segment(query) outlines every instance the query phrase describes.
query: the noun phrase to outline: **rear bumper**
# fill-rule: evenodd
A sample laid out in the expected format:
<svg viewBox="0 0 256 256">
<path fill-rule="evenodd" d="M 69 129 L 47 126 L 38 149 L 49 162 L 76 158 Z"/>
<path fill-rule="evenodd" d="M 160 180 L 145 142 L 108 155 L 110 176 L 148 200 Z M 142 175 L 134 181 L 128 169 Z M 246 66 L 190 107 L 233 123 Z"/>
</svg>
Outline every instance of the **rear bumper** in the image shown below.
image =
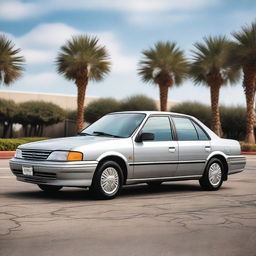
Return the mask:
<svg viewBox="0 0 256 256">
<path fill-rule="evenodd" d="M 41 184 L 61 186 L 71 186 L 86 187 L 91 185 L 92 179 L 98 163 L 97 161 L 85 161 L 71 162 L 39 161 L 21 160 L 23 159 L 12 158 L 9 162 L 10 168 L 13 173 L 17 178 L 17 180 L 30 183 L 37 184 Z M 22 170 L 22 166 L 33 167 L 33 176 L 23 175 Z"/>
<path fill-rule="evenodd" d="M 244 171 L 244 170 L 246 163 L 246 158 L 244 156 L 238 155 L 240 156 L 229 156 L 227 157 L 228 171 L 228 175 L 234 174 L 237 173 Z"/>
</svg>

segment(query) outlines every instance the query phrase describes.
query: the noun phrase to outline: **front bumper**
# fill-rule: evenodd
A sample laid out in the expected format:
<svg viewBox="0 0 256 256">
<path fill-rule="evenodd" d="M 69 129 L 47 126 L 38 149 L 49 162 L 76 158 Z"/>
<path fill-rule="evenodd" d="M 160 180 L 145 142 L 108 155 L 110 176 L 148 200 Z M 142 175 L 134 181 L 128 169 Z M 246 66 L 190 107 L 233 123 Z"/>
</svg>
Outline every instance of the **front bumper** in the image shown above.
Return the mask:
<svg viewBox="0 0 256 256">
<path fill-rule="evenodd" d="M 227 157 L 228 171 L 228 175 L 229 175 L 241 172 L 244 170 L 246 163 L 246 158 L 244 156 L 238 155 L 240 156 L 229 156 Z"/>
<path fill-rule="evenodd" d="M 10 168 L 14 175 L 16 176 L 17 180 L 30 183 L 36 184 L 55 185 L 57 186 L 86 187 L 91 185 L 93 176 L 97 166 L 98 162 L 96 161 L 84 161 L 70 162 L 44 161 L 35 161 L 12 158 L 9 162 Z M 33 176 L 23 175 L 22 170 L 22 166 L 33 167 Z"/>
</svg>

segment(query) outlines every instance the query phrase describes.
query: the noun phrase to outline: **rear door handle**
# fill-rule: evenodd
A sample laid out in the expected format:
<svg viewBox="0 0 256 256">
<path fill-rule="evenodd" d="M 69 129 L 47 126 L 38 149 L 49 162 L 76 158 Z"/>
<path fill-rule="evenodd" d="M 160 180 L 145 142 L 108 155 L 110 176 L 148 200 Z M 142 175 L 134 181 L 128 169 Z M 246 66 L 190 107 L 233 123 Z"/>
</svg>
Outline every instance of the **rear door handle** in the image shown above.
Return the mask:
<svg viewBox="0 0 256 256">
<path fill-rule="evenodd" d="M 169 152 L 173 153 L 177 150 L 176 149 L 175 147 L 169 147 Z"/>
<path fill-rule="evenodd" d="M 209 146 L 205 146 L 205 150 L 206 152 L 210 152 L 211 151 L 211 147 Z"/>
</svg>

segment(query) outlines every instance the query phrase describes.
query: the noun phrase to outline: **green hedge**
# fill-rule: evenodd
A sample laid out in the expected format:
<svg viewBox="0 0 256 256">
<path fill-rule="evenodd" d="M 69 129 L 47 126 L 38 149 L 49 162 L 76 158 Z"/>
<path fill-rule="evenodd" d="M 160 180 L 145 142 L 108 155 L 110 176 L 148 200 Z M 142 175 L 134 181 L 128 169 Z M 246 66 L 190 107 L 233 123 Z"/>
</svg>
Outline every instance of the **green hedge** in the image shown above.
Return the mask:
<svg viewBox="0 0 256 256">
<path fill-rule="evenodd" d="M 1 137 L 0 142 L 0 151 L 12 151 L 16 150 L 16 149 L 19 145 L 31 142 L 43 140 L 48 139 L 49 138 L 41 137 L 23 137 L 25 138 L 20 138 L 2 139 Z"/>
<path fill-rule="evenodd" d="M 241 147 L 241 151 L 246 152 L 256 152 L 256 144 L 249 144 L 244 142 L 240 142 Z"/>
</svg>

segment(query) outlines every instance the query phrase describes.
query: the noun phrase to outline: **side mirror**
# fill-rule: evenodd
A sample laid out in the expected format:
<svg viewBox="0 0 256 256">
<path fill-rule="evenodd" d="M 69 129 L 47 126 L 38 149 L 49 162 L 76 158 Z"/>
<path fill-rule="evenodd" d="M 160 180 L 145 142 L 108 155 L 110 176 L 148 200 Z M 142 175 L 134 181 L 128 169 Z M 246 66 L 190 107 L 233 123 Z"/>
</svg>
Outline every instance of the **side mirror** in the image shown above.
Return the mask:
<svg viewBox="0 0 256 256">
<path fill-rule="evenodd" d="M 147 141 L 151 141 L 154 140 L 155 136 L 153 133 L 141 133 L 141 134 L 137 136 L 136 141 L 137 142 Z"/>
</svg>

